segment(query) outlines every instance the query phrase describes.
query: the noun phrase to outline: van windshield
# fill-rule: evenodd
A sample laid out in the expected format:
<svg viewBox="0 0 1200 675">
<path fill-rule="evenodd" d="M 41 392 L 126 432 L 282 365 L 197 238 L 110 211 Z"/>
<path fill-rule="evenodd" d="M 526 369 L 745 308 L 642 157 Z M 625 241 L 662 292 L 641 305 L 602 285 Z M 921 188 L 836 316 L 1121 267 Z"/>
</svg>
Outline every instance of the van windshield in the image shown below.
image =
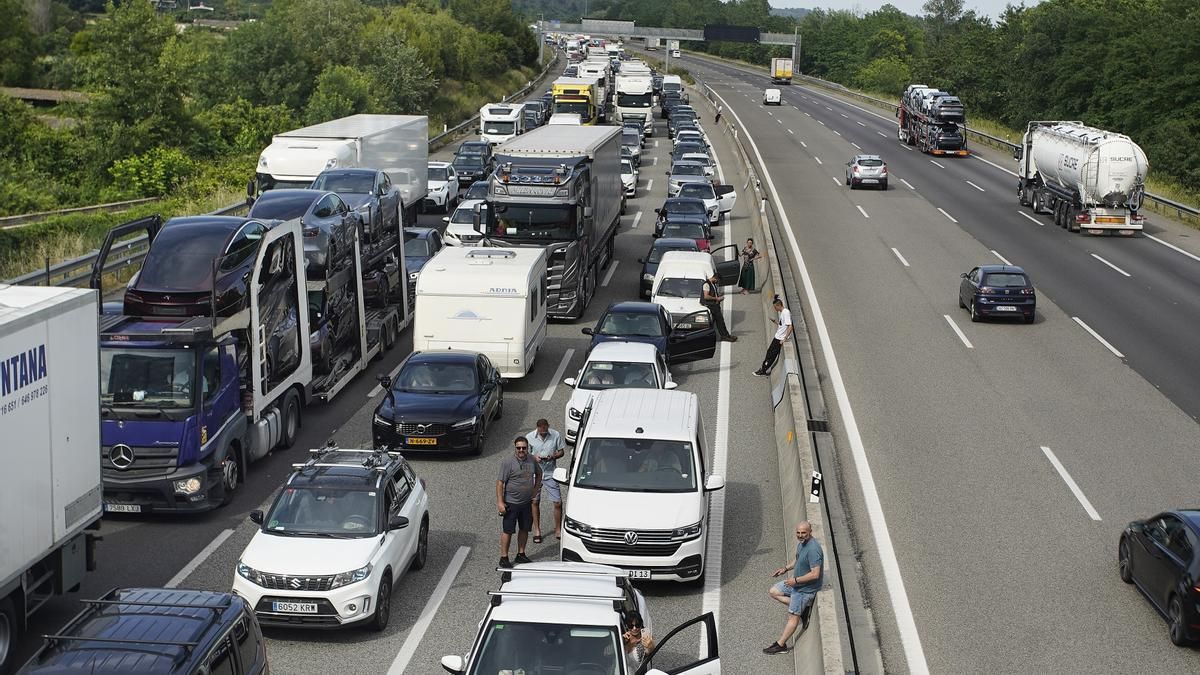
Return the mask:
<svg viewBox="0 0 1200 675">
<path fill-rule="evenodd" d="M 692 443 L 638 438 L 589 438 L 584 445 L 573 485 L 582 488 L 603 490 L 672 493 L 692 492 L 698 489 Z"/>
<path fill-rule="evenodd" d="M 514 134 L 517 122 L 507 121 L 486 121 L 483 126 L 483 132 L 489 134 Z"/>
<path fill-rule="evenodd" d="M 665 297 L 690 298 L 698 299 L 702 296 L 701 290 L 703 285 L 703 280 L 699 279 L 677 278 L 664 278 L 661 282 L 655 295 Z"/>
<path fill-rule="evenodd" d="M 590 361 L 579 379 L 578 389 L 597 390 L 615 388 L 657 388 L 658 382 L 653 363 L 646 362 L 624 362 Z"/>
</svg>

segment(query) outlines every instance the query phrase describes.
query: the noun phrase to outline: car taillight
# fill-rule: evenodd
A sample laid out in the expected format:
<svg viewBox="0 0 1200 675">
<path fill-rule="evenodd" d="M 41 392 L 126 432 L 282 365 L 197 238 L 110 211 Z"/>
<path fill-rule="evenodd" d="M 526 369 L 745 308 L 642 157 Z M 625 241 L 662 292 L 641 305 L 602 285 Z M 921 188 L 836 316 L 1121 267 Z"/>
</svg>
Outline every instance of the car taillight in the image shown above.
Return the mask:
<svg viewBox="0 0 1200 675">
<path fill-rule="evenodd" d="M 303 230 L 303 237 L 314 237 L 318 236 L 319 232 L 319 228 L 313 227 L 305 227 Z"/>
<path fill-rule="evenodd" d="M 1086 211 L 1083 211 L 1075 215 L 1075 219 L 1077 223 L 1089 223 L 1091 219 L 1090 213 Z"/>
<path fill-rule="evenodd" d="M 888 171 L 886 166 L 883 166 L 880 170 L 880 172 L 881 174 L 886 175 Z"/>
<path fill-rule="evenodd" d="M 856 174 L 860 172 L 860 167 L 856 165 L 856 166 L 853 167 L 852 172 Z"/>
<path fill-rule="evenodd" d="M 1023 295 L 1033 295 L 1036 291 L 1032 288 L 1022 288 L 1024 289 L 1020 289 L 1019 293 Z"/>
</svg>

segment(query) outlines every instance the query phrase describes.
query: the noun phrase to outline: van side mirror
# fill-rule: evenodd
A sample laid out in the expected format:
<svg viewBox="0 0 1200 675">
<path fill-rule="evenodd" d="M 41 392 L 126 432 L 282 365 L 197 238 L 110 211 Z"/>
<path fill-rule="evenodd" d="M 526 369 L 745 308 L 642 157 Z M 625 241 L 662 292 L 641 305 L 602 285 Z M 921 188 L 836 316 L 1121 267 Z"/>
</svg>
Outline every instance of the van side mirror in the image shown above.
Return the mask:
<svg viewBox="0 0 1200 675">
<path fill-rule="evenodd" d="M 722 475 L 711 475 L 706 478 L 704 488 L 706 492 L 716 491 L 724 488 L 725 481 Z"/>
<path fill-rule="evenodd" d="M 572 377 L 573 378 L 565 378 L 562 383 L 573 388 L 577 386 L 577 379 Z"/>
</svg>

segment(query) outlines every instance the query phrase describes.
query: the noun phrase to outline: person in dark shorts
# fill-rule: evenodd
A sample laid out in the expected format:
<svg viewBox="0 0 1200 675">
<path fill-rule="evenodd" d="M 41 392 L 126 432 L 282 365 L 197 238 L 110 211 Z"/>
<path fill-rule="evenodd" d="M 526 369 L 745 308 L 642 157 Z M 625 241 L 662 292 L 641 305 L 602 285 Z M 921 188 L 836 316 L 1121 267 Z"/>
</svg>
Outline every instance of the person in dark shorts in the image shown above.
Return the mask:
<svg viewBox="0 0 1200 675">
<path fill-rule="evenodd" d="M 532 525 L 532 502 L 534 495 L 540 494 L 542 478 L 540 464 L 530 456 L 528 439 L 522 435 L 514 438 L 514 453 L 503 460 L 500 464 L 496 486 L 496 500 L 498 512 L 503 519 L 503 526 L 500 538 L 500 568 L 511 568 L 513 563 L 508 559 L 512 534 L 517 533 L 517 548 L 516 563 L 531 563 L 525 552 L 528 538 Z"/>
</svg>

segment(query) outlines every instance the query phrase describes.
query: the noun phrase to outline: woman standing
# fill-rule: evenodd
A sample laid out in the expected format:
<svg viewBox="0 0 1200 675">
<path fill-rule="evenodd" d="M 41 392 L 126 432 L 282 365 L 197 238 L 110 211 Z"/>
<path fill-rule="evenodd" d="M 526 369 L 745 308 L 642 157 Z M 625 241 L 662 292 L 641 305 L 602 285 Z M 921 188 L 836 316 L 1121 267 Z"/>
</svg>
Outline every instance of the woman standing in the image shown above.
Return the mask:
<svg viewBox="0 0 1200 675">
<path fill-rule="evenodd" d="M 754 265 L 755 261 L 762 257 L 761 254 L 755 247 L 753 239 L 747 239 L 746 244 L 741 252 L 742 262 L 742 269 L 738 284 L 740 288 L 740 293 L 743 294 L 756 289 L 756 282 Z"/>
</svg>

